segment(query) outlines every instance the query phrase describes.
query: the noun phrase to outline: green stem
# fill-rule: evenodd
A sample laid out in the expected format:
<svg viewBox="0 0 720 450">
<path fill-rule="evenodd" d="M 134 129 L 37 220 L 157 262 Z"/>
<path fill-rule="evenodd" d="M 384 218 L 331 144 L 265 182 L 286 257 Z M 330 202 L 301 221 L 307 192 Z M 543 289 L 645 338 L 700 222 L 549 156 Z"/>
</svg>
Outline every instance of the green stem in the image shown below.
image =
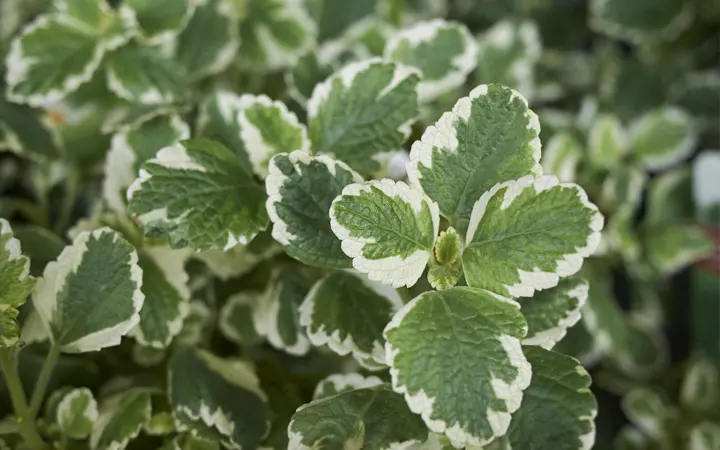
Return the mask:
<svg viewBox="0 0 720 450">
<path fill-rule="evenodd" d="M 36 384 L 34 388 L 30 403 L 30 414 L 32 419 L 34 420 L 38 413 L 41 406 L 54 368 L 60 356 L 60 351 L 57 346 L 53 345 L 50 350 L 44 362 Z"/>
<path fill-rule="evenodd" d="M 75 206 L 80 179 L 80 174 L 78 170 L 75 166 L 71 166 L 65 181 L 65 187 L 62 208 L 58 220 L 55 225 L 54 230 L 58 235 L 62 235 L 65 229 L 69 224 L 74 206 Z"/>
<path fill-rule="evenodd" d="M 4 349 L 0 349 L 0 369 L 4 374 L 6 383 L 11 399 L 20 433 L 27 445 L 34 449 L 43 450 L 48 449 L 47 445 L 43 440 L 37 430 L 34 419 L 28 406 L 23 387 L 17 372 L 17 360 L 16 353 L 12 350 Z"/>
</svg>

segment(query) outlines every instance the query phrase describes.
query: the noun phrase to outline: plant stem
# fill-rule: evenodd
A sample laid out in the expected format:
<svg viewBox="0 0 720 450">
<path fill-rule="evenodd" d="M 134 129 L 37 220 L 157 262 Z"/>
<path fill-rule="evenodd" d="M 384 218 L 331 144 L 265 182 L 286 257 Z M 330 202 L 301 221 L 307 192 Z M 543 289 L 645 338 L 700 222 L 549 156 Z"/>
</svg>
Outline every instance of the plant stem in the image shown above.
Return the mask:
<svg viewBox="0 0 720 450">
<path fill-rule="evenodd" d="M 23 387 L 18 375 L 17 368 L 17 360 L 16 353 L 12 350 L 4 349 L 0 349 L 0 369 L 4 374 L 6 383 L 11 399 L 20 433 L 27 445 L 34 449 L 43 450 L 49 448 L 39 434 L 27 403 Z"/>
<path fill-rule="evenodd" d="M 46 392 L 53 370 L 60 356 L 60 351 L 57 346 L 53 345 L 50 350 L 44 362 L 39 376 L 33 391 L 30 403 L 30 417 L 34 420 L 38 413 Z"/>
</svg>

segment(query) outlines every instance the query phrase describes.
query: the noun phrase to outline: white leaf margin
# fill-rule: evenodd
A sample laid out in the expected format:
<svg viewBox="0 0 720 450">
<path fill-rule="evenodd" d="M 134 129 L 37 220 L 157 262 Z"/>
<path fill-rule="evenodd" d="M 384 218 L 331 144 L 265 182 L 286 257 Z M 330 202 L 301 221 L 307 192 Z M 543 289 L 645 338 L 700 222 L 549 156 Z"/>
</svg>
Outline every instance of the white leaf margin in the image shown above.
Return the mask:
<svg viewBox="0 0 720 450">
<path fill-rule="evenodd" d="M 589 292 L 589 283 L 583 280 L 570 290 L 563 294 L 576 299 L 579 303 L 576 307 L 566 312 L 565 316 L 560 318 L 558 322 L 554 327 L 536 332 L 534 335 L 525 337 L 522 341 L 522 345 L 530 345 L 539 346 L 547 350 L 551 350 L 567 333 L 568 329 L 578 323 L 581 318 L 581 310 L 588 298 Z"/>
<path fill-rule="evenodd" d="M 551 137 L 543 149 L 541 163 L 545 172 L 557 176 L 560 181 L 565 182 L 574 182 L 576 178 L 577 167 L 583 157 L 582 146 L 572 135 L 566 132 L 560 132 Z"/>
<path fill-rule="evenodd" d="M 428 396 L 422 388 L 415 395 L 408 393 L 407 386 L 400 383 L 399 371 L 394 365 L 395 359 L 401 350 L 394 348 L 390 342 L 386 340 L 387 365 L 390 366 L 390 373 L 393 390 L 398 393 L 404 395 L 407 405 L 413 413 L 420 415 L 430 431 L 437 433 L 444 433 L 454 447 L 459 448 L 470 445 L 477 446 L 482 446 L 490 442 L 496 437 L 505 435 L 510 426 L 511 414 L 520 408 L 523 396 L 523 391 L 529 387 L 531 380 L 532 369 L 522 350 L 521 339 L 506 335 L 500 335 L 497 339 L 505 351 L 511 365 L 517 368 L 518 373 L 513 383 L 509 384 L 497 379 L 491 379 L 491 385 L 496 397 L 506 403 L 507 411 L 494 411 L 489 408 L 486 412 L 494 437 L 484 440 L 469 434 L 457 423 L 450 426 L 445 421 L 432 419 L 433 405 L 436 399 Z M 398 311 L 385 328 L 383 333 L 386 338 L 389 331 L 401 327 L 404 318 L 424 298 L 435 291 L 429 291 L 419 295 L 405 305 Z M 514 300 L 491 292 L 482 290 L 498 301 L 509 304 L 520 310 L 520 304 Z"/>
<path fill-rule="evenodd" d="M 268 156 L 283 152 L 279 152 L 268 144 L 264 139 L 259 129 L 249 121 L 246 114 L 247 110 L 256 106 L 260 106 L 266 109 L 275 109 L 279 112 L 286 125 L 295 129 L 301 134 L 302 143 L 300 147 L 292 150 L 310 152 L 310 144 L 307 129 L 298 119 L 297 115 L 289 110 L 285 103 L 278 100 L 273 100 L 265 94 L 258 95 L 242 94 L 237 101 L 237 123 L 240 129 L 240 135 L 252 166 L 255 173 L 262 178 L 266 178 L 269 169 L 263 166 Z"/>
<path fill-rule="evenodd" d="M 222 334 L 230 340 L 238 344 L 242 344 L 244 339 L 235 326 L 231 323 L 230 318 L 235 308 L 245 306 L 249 308 L 252 313 L 263 299 L 263 294 L 259 292 L 248 291 L 244 291 L 235 294 L 229 297 L 226 302 L 220 310 L 218 326 Z M 254 322 L 254 317 L 248 317 L 253 321 L 253 325 L 258 335 L 263 336 L 257 328 Z"/>
<path fill-rule="evenodd" d="M 663 121 L 671 124 L 683 126 L 687 128 L 687 134 L 680 144 L 671 151 L 662 155 L 640 155 L 640 163 L 647 169 L 653 171 L 658 171 L 666 169 L 679 163 L 690 155 L 698 141 L 698 136 L 694 124 L 694 119 L 686 112 L 682 109 L 675 107 L 663 107 L 662 109 L 650 112 L 639 118 L 630 125 L 629 132 L 631 142 L 634 143 L 637 137 L 655 126 L 656 115 L 660 115 Z"/>
<path fill-rule="evenodd" d="M 265 181 L 266 191 L 268 198 L 266 202 L 266 207 L 270 220 L 273 224 L 272 235 L 275 240 L 284 246 L 290 245 L 295 240 L 299 237 L 295 235 L 289 230 L 288 224 L 281 219 L 277 211 L 277 204 L 282 203 L 282 197 L 281 190 L 285 183 L 289 179 L 277 166 L 275 162 L 275 157 L 288 157 L 298 175 L 302 175 L 303 167 L 307 167 L 313 162 L 318 162 L 324 164 L 332 176 L 336 176 L 337 170 L 337 166 L 349 172 L 356 183 L 363 183 L 363 178 L 345 163 L 323 154 L 312 156 L 307 151 L 301 150 L 297 150 L 288 154 L 284 153 L 273 156 L 269 163 L 268 170 L 268 174 Z"/>
<path fill-rule="evenodd" d="M 445 75 L 438 79 L 433 80 L 422 78 L 418 86 L 418 96 L 420 102 L 428 102 L 462 85 L 467 77 L 476 68 L 478 53 L 478 44 L 472 36 L 466 26 L 460 23 L 447 21 L 443 19 L 435 19 L 430 21 L 420 22 L 393 35 L 388 41 L 384 50 L 384 57 L 389 60 L 393 60 L 393 54 L 401 43 L 405 42 L 414 47 L 433 41 L 441 30 L 456 30 L 463 41 L 464 48 L 462 52 L 453 57 Z"/>
<path fill-rule="evenodd" d="M 64 396 L 58 405 L 57 410 L 57 420 L 60 427 L 64 432 L 72 437 L 86 437 L 84 436 L 73 436 L 71 432 L 69 424 L 65 423 L 64 418 L 69 417 L 70 421 L 74 418 L 74 414 L 72 410 L 73 402 L 82 397 L 90 398 L 84 411 L 80 414 L 87 419 L 91 423 L 95 423 L 98 419 L 98 408 L 97 403 L 91 391 L 87 388 L 75 388 Z"/>
<path fill-rule="evenodd" d="M 380 92 L 379 96 L 382 97 L 408 78 L 416 76 L 422 79 L 422 74 L 420 70 L 414 67 L 408 65 L 386 60 L 379 57 L 368 58 L 368 59 L 348 64 L 343 67 L 334 73 L 324 81 L 316 85 L 307 104 L 308 121 L 312 123 L 313 119 L 318 117 L 321 106 L 327 101 L 330 97 L 335 80 L 340 80 L 346 90 L 350 90 L 356 77 L 362 72 L 369 70 L 378 65 L 393 65 L 395 69 L 391 82 Z M 418 117 L 413 117 L 406 122 L 400 125 L 397 130 L 406 139 L 410 136 L 412 129 L 412 125 L 417 121 Z"/>
<path fill-rule="evenodd" d="M 171 170 L 182 171 L 193 171 L 203 173 L 207 173 L 207 168 L 193 160 L 182 143 L 178 143 L 164 148 L 157 152 L 155 157 L 145 162 L 159 165 Z M 166 208 L 159 208 L 137 216 L 140 223 L 146 226 L 158 223 L 167 224 L 174 224 L 179 222 L 194 208 L 190 207 L 185 213 L 180 215 L 174 219 L 169 219 Z M 127 198 L 130 202 L 134 194 L 143 189 L 143 184 L 153 177 L 147 170 L 140 168 L 138 176 L 127 190 Z M 227 232 L 228 239 L 223 249 L 225 251 L 229 250 L 239 245 L 246 245 L 255 237 L 257 233 L 252 235 L 234 234 L 230 231 Z"/>
<path fill-rule="evenodd" d="M 39 279 L 32 297 L 34 307 L 51 339 L 53 339 L 50 326 L 57 307 L 57 293 L 61 291 L 68 276 L 76 272 L 83 260 L 83 256 L 88 250 L 87 243 L 91 236 L 97 240 L 104 234 L 111 233 L 115 242 L 123 240 L 119 233 L 107 227 L 103 227 L 90 232 L 81 232 L 74 240 L 72 244 L 64 249 L 55 261 L 48 263 L 44 271 L 43 277 Z M 134 248 L 130 254 L 130 263 L 131 279 L 135 286 L 132 299 L 134 313 L 127 319 L 109 328 L 92 333 L 64 346 L 62 351 L 76 353 L 98 351 L 103 348 L 119 345 L 122 337 L 137 325 L 140 319 L 139 312 L 143 305 L 145 297 L 141 290 L 142 280 L 142 270 L 138 264 L 138 254 Z"/>
<path fill-rule="evenodd" d="M 258 46 L 262 49 L 265 59 L 262 65 L 268 71 L 275 71 L 284 69 L 293 64 L 297 57 L 312 47 L 316 42 L 318 31 L 318 26 L 305 8 L 301 0 L 280 0 L 281 7 L 280 11 L 275 10 L 276 15 L 274 19 L 292 20 L 305 31 L 305 40 L 293 49 L 287 49 L 277 42 L 270 28 L 265 23 L 257 24 L 250 20 L 246 20 L 242 25 L 253 28 L 254 35 Z M 260 64 L 256 63 L 250 64 L 242 64 L 245 68 L 257 71 Z M 239 50 L 242 54 L 242 42 Z M 262 0 L 262 2 L 271 2 L 268 0 Z"/>
<path fill-rule="evenodd" d="M 537 268 L 530 272 L 519 269 L 517 270 L 520 281 L 514 285 L 504 285 L 511 297 L 531 297 L 535 291 L 551 288 L 558 284 L 559 279 L 573 275 L 579 271 L 584 259 L 592 255 L 599 246 L 601 239 L 601 234 L 604 224 L 604 218 L 596 206 L 590 202 L 586 193 L 581 186 L 573 183 L 561 183 L 554 175 L 543 175 L 536 178 L 531 175 L 527 175 L 516 180 L 499 183 L 482 195 L 473 207 L 466 238 L 466 247 L 471 244 L 477 228 L 485 213 L 488 203 L 497 193 L 500 189 L 507 188 L 500 209 L 507 209 L 518 196 L 526 189 L 533 188 L 536 194 L 558 187 L 574 190 L 578 199 L 586 209 L 593 210 L 593 216 L 589 225 L 590 231 L 584 247 L 576 248 L 574 253 L 564 255 L 563 258 L 555 261 L 557 267 L 554 272 L 545 272 Z"/>
<path fill-rule="evenodd" d="M 299 324 L 306 328 L 307 337 L 314 346 L 319 347 L 326 345 L 333 351 L 342 356 L 350 354 L 360 365 L 369 370 L 377 370 L 378 366 L 385 367 L 387 359 L 384 342 L 374 341 L 373 350 L 369 353 L 359 348 L 352 335 L 348 333 L 344 340 L 340 340 L 340 332 L 336 328 L 330 335 L 323 324 L 315 333 L 311 329 L 313 316 L 317 293 L 323 285 L 327 278 L 323 278 L 317 281 L 308 293 L 299 309 Z M 380 296 L 386 299 L 391 306 L 391 311 L 397 312 L 402 306 L 402 300 L 396 290 L 386 285 L 371 281 L 366 274 L 352 270 L 343 270 L 361 279 L 369 288 Z"/>
<path fill-rule="evenodd" d="M 163 349 L 167 347 L 175 336 L 180 333 L 184 320 L 190 312 L 190 301 L 191 293 L 188 285 L 190 277 L 185 269 L 185 263 L 191 254 L 188 249 L 174 249 L 168 246 L 149 246 L 142 249 L 143 254 L 151 259 L 162 272 L 166 280 L 174 289 L 182 300 L 178 307 L 177 316 L 169 318 L 168 325 L 169 334 L 164 341 L 151 341 L 145 335 L 140 322 L 127 334 L 135 338 L 139 344 L 157 349 Z"/>
<path fill-rule="evenodd" d="M 352 259 L 353 268 L 368 275 L 370 280 L 397 287 L 414 285 L 422 275 L 430 257 L 438 234 L 440 217 L 438 205 L 421 191 L 414 189 L 401 181 L 396 182 L 389 179 L 367 181 L 363 184 L 355 183 L 349 185 L 344 188 L 341 195 L 334 200 L 330 209 L 331 228 L 334 233 L 341 241 L 341 250 Z M 353 237 L 351 231 L 340 224 L 336 219 L 335 206 L 345 197 L 351 196 L 358 197 L 364 192 L 372 192 L 371 188 L 375 188 L 391 198 L 397 198 L 410 205 L 416 215 L 421 214 L 423 202 L 428 206 L 433 224 L 434 239 L 431 248 L 427 250 L 418 249 L 405 258 L 395 256 L 374 260 L 369 260 L 363 256 L 364 246 L 377 242 L 372 238 Z"/>
<path fill-rule="evenodd" d="M 644 43 L 648 41 L 648 37 L 646 33 L 637 31 L 617 23 L 602 18 L 601 12 L 608 4 L 610 0 L 591 0 L 589 6 L 589 24 L 591 28 L 599 32 L 618 38 L 627 38 L 636 43 Z M 688 26 L 692 23 L 693 17 L 693 11 L 690 3 L 684 3 L 683 8 L 673 19 L 662 28 L 651 36 L 653 40 L 659 39 L 663 41 L 669 41 L 674 39 Z"/>
<path fill-rule="evenodd" d="M 19 260 L 24 261 L 24 267 L 17 281 L 24 281 L 30 274 L 30 259 L 22 254 L 20 241 L 17 238 L 13 237 L 13 231 L 10 223 L 6 219 L 0 218 L 0 236 L 10 235 L 11 236 L 5 244 L 4 248 L 9 254 L 9 261 L 14 261 Z M 6 305 L 0 304 L 0 310 Z"/>
<path fill-rule="evenodd" d="M 294 345 L 289 346 L 285 344 L 280 334 L 280 327 L 278 321 L 278 315 L 280 307 L 280 297 L 282 290 L 282 282 L 280 281 L 282 274 L 282 270 L 276 270 L 273 274 L 265 292 L 261 299 L 253 310 L 253 322 L 257 331 L 261 336 L 265 336 L 270 344 L 274 347 L 295 356 L 304 356 L 311 350 L 311 342 L 304 332 L 301 321 L 296 335 L 297 341 Z"/>
<path fill-rule="evenodd" d="M 323 393 L 327 386 L 332 386 L 336 392 L 340 392 L 349 388 L 358 389 L 373 387 L 383 384 L 382 380 L 376 376 L 368 376 L 366 377 L 359 373 L 355 372 L 340 374 L 333 374 L 321 380 L 316 386 L 313 393 L 313 400 L 327 397 Z"/>
<path fill-rule="evenodd" d="M 117 212 L 123 212 L 127 210 L 125 202 L 121 195 L 121 191 L 126 191 L 132 184 L 135 179 L 134 165 L 137 160 L 137 156 L 128 141 L 128 135 L 142 128 L 143 123 L 137 123 L 124 128 L 113 135 L 111 139 L 111 145 L 105 161 L 102 190 L 104 199 L 110 209 Z M 184 122 L 178 114 L 170 114 L 170 125 L 178 137 L 177 141 L 190 139 L 190 126 Z"/>
<path fill-rule="evenodd" d="M 417 164 L 421 164 L 427 169 L 432 169 L 433 149 L 438 149 L 445 152 L 457 153 L 459 144 L 455 123 L 458 119 L 467 122 L 471 116 L 473 100 L 488 94 L 489 84 L 483 84 L 474 88 L 469 95 L 458 100 L 451 111 L 445 112 L 435 124 L 428 127 L 422 135 L 420 140 L 414 142 L 411 147 L 410 158 L 406 166 L 406 170 L 411 186 L 424 192 L 421 182 L 422 178 Z M 527 108 L 525 115 L 528 121 L 527 128 L 533 130 L 537 136 L 529 143 L 532 150 L 535 164 L 531 171 L 533 175 L 540 176 L 544 172 L 540 163 L 541 156 L 540 125 L 538 116 L 528 106 L 527 100 L 517 91 L 507 87 L 502 87 L 512 92 L 511 99 L 520 98 Z"/>
<path fill-rule="evenodd" d="M 38 30 L 48 28 L 52 23 L 56 22 L 65 26 L 82 30 L 89 29 L 87 25 L 62 11 L 64 3 L 58 2 L 58 12 L 41 15 L 36 20 L 26 27 L 12 40 L 6 60 L 6 69 L 5 79 L 7 86 L 6 95 L 9 100 L 15 103 L 23 103 L 33 107 L 38 107 L 59 102 L 68 94 L 76 90 L 83 84 L 91 80 L 92 76 L 100 66 L 105 53 L 124 45 L 131 37 L 137 24 L 134 12 L 124 4 L 118 9 L 116 18 L 125 22 L 130 33 L 117 36 L 113 39 L 99 39 L 94 49 L 91 59 L 81 72 L 67 77 L 63 81 L 60 87 L 41 94 L 36 94 L 25 96 L 13 92 L 13 87 L 22 82 L 33 68 L 34 63 L 38 60 L 24 54 L 22 46 L 22 38 Z M 105 3 L 101 3 L 102 9 L 110 15 L 109 8 Z"/>
</svg>

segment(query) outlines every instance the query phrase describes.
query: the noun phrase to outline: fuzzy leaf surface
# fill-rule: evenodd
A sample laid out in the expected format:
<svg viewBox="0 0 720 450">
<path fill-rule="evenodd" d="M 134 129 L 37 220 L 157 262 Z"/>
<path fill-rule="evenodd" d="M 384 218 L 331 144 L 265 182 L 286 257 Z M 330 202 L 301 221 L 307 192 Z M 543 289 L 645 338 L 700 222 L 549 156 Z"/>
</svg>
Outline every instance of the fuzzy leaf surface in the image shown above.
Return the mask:
<svg viewBox="0 0 720 450">
<path fill-rule="evenodd" d="M 48 264 L 33 294 L 34 307 L 54 343 L 64 352 L 88 352 L 119 344 L 122 336 L 128 333 L 140 320 L 139 313 L 144 303 L 144 296 L 140 289 L 142 282 L 142 270 L 138 264 L 138 255 L 134 248 L 116 232 L 108 228 L 101 228 L 94 231 L 79 233 L 71 245 L 66 247 L 55 261 Z"/>
<path fill-rule="evenodd" d="M 460 86 L 477 63 L 477 44 L 465 25 L 441 19 L 436 19 L 430 21 L 420 22 L 393 35 L 385 47 L 384 54 L 385 58 L 416 67 L 422 72 L 422 79 L 417 87 L 420 102 L 427 102 Z"/>
<path fill-rule="evenodd" d="M 272 158 L 266 183 L 266 189 L 268 196 L 267 209 L 273 225 L 273 237 L 284 246 L 286 253 L 293 258 L 310 265 L 331 268 L 351 268 L 351 259 L 341 250 L 341 241 L 333 234 L 330 224 L 330 208 L 334 199 L 341 194 L 347 185 L 362 182 L 362 178 L 345 164 L 323 155 L 313 157 L 302 151 L 297 151 L 289 154 L 278 155 Z"/>
<path fill-rule="evenodd" d="M 445 113 L 434 125 L 427 128 L 421 139 L 413 144 L 407 169 L 409 178 L 413 186 L 422 190 L 439 205 L 440 211 L 461 234 L 465 234 L 474 203 L 487 191 L 499 182 L 518 178 L 529 173 L 540 174 L 542 169 L 539 163 L 540 155 L 539 124 L 537 116 L 528 108 L 526 100 L 515 91 L 500 85 L 478 85 L 468 96 L 459 100 L 450 112 Z"/>
<path fill-rule="evenodd" d="M 303 406 L 294 414 L 288 428 L 291 449 L 326 449 L 361 448 L 369 450 L 381 450 L 396 446 L 402 448 L 410 444 L 423 442 L 427 437 L 427 431 L 420 418 L 410 412 L 401 395 L 394 392 L 386 384 L 374 387 L 359 389 L 320 399 Z"/>
<path fill-rule="evenodd" d="M 521 349 L 521 341 L 527 333 L 527 324 L 516 302 L 484 290 L 465 287 L 455 287 L 447 290 L 425 292 L 414 299 L 399 311 L 385 329 L 386 351 L 394 391 L 404 394 L 411 411 L 420 415 L 431 431 L 445 434 L 455 446 L 483 445 L 506 432 L 510 423 L 510 415 L 519 408 L 523 397 L 522 391 L 530 384 L 531 368 Z"/>
<path fill-rule="evenodd" d="M 332 232 L 342 241 L 341 248 L 346 255 L 352 258 L 353 268 L 367 274 L 371 280 L 397 287 L 414 285 L 422 274 L 432 253 L 439 226 L 439 215 L 437 205 L 424 195 L 404 183 L 385 179 L 361 184 L 352 184 L 345 187 L 340 195 L 333 201 L 330 211 Z"/>
<path fill-rule="evenodd" d="M 384 365 L 386 360 L 383 330 L 402 303 L 397 293 L 391 288 L 366 280 L 359 276 L 345 271 L 334 271 L 316 283 L 305 299 L 300 309 L 300 323 L 307 328 L 307 334 L 314 346 L 327 345 L 335 352 L 341 355 L 351 354 L 363 365 L 365 359 L 371 359 L 375 364 Z"/>
<path fill-rule="evenodd" d="M 555 287 L 560 278 L 575 274 L 581 267 L 584 259 L 592 254 L 598 246 L 603 225 L 603 217 L 577 184 L 560 184 L 555 176 L 544 176 L 537 178 L 527 176 L 517 180 L 498 184 L 480 198 L 474 206 L 468 230 L 466 246 L 462 257 L 466 280 L 469 286 L 487 289 L 502 295 L 517 297 L 532 296 L 535 291 Z"/>
<path fill-rule="evenodd" d="M 413 122 L 417 119 L 418 112 L 417 87 L 420 79 L 416 69 L 378 59 L 371 59 L 347 65 L 315 87 L 307 106 L 310 136 L 314 153 L 330 153 L 363 175 L 371 173 L 379 168 L 379 163 L 372 156 L 399 148 L 409 136 Z"/>
<path fill-rule="evenodd" d="M 265 394 L 259 389 L 259 381 L 250 367 L 241 361 L 223 360 L 203 350 L 183 349 L 173 355 L 168 367 L 168 382 L 173 415 L 178 426 L 191 429 L 201 437 L 220 441 L 231 448 L 256 448 L 270 430 L 270 415 Z"/>
<path fill-rule="evenodd" d="M 156 157 L 142 164 L 139 177 L 128 190 L 129 206 L 128 211 L 137 217 L 147 235 L 166 238 L 173 247 L 190 247 L 197 251 L 208 250 L 228 250 L 239 244 L 245 245 L 267 226 L 268 218 L 265 206 L 266 196 L 264 190 L 244 168 L 232 152 L 219 143 L 203 139 L 194 139 L 159 150 Z"/>
</svg>

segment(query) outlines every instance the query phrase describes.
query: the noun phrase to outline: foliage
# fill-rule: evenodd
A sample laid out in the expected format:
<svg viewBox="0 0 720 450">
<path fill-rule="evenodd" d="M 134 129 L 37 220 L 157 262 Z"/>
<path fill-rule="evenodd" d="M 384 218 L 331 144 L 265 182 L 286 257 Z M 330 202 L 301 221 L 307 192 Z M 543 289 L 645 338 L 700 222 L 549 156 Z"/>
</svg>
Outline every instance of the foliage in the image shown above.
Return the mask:
<svg viewBox="0 0 720 450">
<path fill-rule="evenodd" d="M 712 449 L 720 447 L 720 312 L 717 258 L 708 260 L 717 244 L 720 195 L 709 187 L 720 169 L 717 151 L 706 151 L 689 167 L 698 150 L 720 148 L 716 33 L 720 10 L 707 0 L 474 1 L 456 0 L 7 0 L 0 4 L 0 75 L 0 295 L 0 443 L 0 449 L 435 449 Z M 675 300 L 689 297 L 677 289 L 676 276 L 701 259 L 693 269 L 692 343 L 671 353 L 669 338 L 679 324 Z M 602 409 L 614 401 L 626 420 L 615 421 Z"/>
</svg>

